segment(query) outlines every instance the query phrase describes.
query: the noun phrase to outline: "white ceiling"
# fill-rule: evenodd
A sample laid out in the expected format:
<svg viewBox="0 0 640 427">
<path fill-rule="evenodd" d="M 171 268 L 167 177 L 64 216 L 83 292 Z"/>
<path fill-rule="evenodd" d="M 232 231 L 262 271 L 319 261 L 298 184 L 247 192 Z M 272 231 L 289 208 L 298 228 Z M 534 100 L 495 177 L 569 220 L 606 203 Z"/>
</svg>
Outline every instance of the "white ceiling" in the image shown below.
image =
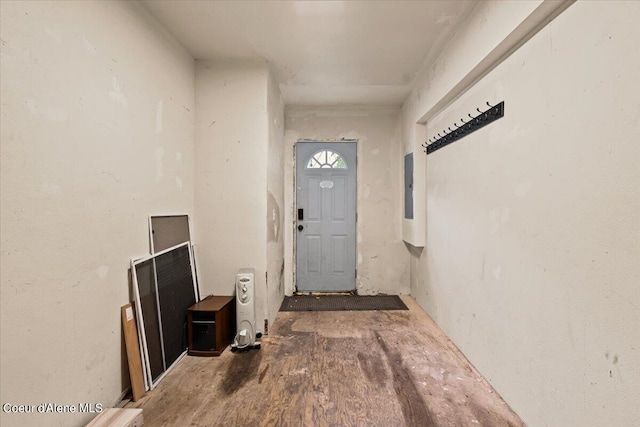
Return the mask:
<svg viewBox="0 0 640 427">
<path fill-rule="evenodd" d="M 476 3 L 471 0 L 444 1 L 237 1 L 141 0 L 144 7 L 181 42 L 194 58 L 202 60 L 267 60 L 275 75 L 287 105 L 385 104 L 401 104 L 411 90 L 411 84 L 424 63 L 434 57 Z"/>
</svg>

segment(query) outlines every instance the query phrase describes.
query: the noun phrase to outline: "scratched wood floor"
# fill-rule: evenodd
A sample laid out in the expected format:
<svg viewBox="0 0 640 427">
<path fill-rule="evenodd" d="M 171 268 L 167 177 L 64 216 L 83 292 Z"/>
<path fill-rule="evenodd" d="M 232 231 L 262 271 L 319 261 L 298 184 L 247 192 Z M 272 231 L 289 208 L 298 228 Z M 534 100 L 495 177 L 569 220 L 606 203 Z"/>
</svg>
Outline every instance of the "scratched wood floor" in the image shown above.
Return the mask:
<svg viewBox="0 0 640 427">
<path fill-rule="evenodd" d="M 280 312 L 268 335 L 262 341 L 262 349 L 243 353 L 231 353 L 228 348 L 219 358 L 185 357 L 156 388 L 139 401 L 128 406 L 143 408 L 145 426 L 447 426 L 525 426 L 519 418 L 471 365 L 411 297 L 402 297 L 410 311 L 310 312 Z"/>
</svg>

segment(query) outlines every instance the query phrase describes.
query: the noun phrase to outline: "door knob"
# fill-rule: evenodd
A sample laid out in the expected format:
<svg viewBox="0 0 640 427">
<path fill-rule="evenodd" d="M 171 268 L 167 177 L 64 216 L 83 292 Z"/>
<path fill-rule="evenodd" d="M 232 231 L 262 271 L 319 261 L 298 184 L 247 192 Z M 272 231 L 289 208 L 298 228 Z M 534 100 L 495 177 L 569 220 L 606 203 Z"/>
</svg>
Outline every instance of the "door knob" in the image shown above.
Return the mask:
<svg viewBox="0 0 640 427">
<path fill-rule="evenodd" d="M 304 225 L 298 225 L 298 227 L 297 227 L 299 231 L 302 231 L 304 227 L 302 226 Z"/>
</svg>

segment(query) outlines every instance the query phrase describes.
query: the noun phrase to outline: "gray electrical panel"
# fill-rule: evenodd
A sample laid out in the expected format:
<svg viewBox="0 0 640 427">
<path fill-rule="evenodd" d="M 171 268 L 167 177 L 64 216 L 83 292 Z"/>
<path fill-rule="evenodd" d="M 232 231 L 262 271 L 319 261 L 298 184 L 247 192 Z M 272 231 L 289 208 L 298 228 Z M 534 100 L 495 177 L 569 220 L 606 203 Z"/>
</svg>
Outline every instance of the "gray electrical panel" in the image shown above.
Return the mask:
<svg viewBox="0 0 640 427">
<path fill-rule="evenodd" d="M 404 210 L 406 219 L 413 219 L 413 153 L 410 153 L 404 156 Z"/>
</svg>

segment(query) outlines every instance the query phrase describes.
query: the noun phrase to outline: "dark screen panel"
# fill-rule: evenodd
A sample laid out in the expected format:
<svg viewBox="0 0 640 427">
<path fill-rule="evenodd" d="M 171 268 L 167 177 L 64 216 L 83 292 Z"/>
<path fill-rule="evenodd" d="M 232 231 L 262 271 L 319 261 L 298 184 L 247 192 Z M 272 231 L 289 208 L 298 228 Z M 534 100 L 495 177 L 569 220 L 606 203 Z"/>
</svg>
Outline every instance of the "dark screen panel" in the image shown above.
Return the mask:
<svg viewBox="0 0 640 427">
<path fill-rule="evenodd" d="M 187 308 L 196 303 L 195 298 L 191 266 L 188 246 L 186 245 L 156 257 L 156 267 L 159 299 L 162 324 L 162 334 L 164 341 L 165 359 L 167 368 L 187 349 L 186 327 Z"/>
<path fill-rule="evenodd" d="M 157 253 L 169 248 L 185 242 L 190 241 L 189 224 L 188 215 L 178 215 L 174 216 L 151 216 L 151 223 L 154 251 Z"/>
<path fill-rule="evenodd" d="M 142 317 L 145 331 L 144 331 L 147 344 L 150 369 L 153 380 L 157 378 L 164 372 L 164 368 L 160 335 L 159 318 L 157 308 L 156 295 L 155 277 L 153 269 L 153 260 L 149 260 L 136 265 L 135 269 L 140 297 L 140 307 L 142 311 Z"/>
</svg>

